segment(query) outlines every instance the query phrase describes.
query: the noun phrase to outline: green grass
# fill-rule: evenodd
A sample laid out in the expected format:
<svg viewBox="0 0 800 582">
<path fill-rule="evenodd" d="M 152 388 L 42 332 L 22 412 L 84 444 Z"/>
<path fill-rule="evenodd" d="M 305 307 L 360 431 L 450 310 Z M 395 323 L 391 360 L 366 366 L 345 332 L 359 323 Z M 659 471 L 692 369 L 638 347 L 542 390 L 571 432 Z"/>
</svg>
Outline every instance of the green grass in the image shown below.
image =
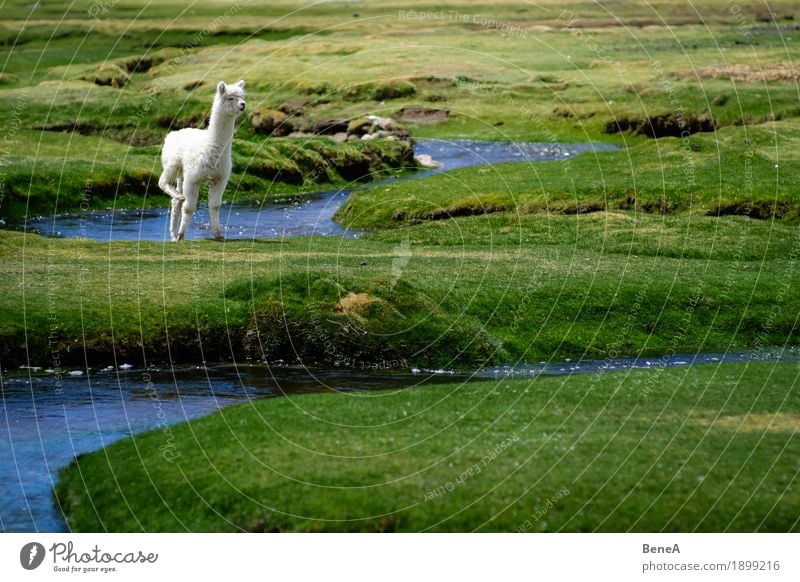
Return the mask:
<svg viewBox="0 0 800 582">
<path fill-rule="evenodd" d="M 800 243 L 795 226 L 739 217 L 664 217 L 627 211 L 566 216 L 498 214 L 441 221 L 384 232 L 365 239 L 302 238 L 225 242 L 197 241 L 180 245 L 51 239 L 8 232 L 0 233 L 0 250 L 6 275 L 0 283 L 0 335 L 5 365 L 27 364 L 49 366 L 54 342 L 64 362 L 107 365 L 113 357 L 148 362 L 248 359 L 300 361 L 321 364 L 387 360 L 419 365 L 474 366 L 494 362 L 666 352 L 797 345 L 798 296 L 790 291 L 800 285 L 796 257 Z"/>
<path fill-rule="evenodd" d="M 170 435 L 160 429 L 114 444 L 100 452 L 80 456 L 62 474 L 56 493 L 72 531 L 540 531 L 790 532 L 799 530 L 800 496 L 798 489 L 799 364 L 733 364 L 417 388 L 390 392 L 292 396 L 238 405 L 173 428 Z"/>
<path fill-rule="evenodd" d="M 359 367 L 363 364 L 476 367 L 487 363 L 798 346 L 798 160 L 797 42 L 790 40 L 796 2 L 738 3 L 739 13 L 722 2 L 499 2 L 456 0 L 443 9 L 519 27 L 524 35 L 449 19 L 408 17 L 408 11 L 442 11 L 442 6 L 413 0 L 352 5 L 332 1 L 309 6 L 292 0 L 234 5 L 213 0 L 183 3 L 118 2 L 94 19 L 91 2 L 4 2 L 0 34 L 0 215 L 5 220 L 81 208 L 164 206 L 165 198 L 155 190 L 160 144 L 172 124 L 201 124 L 217 80 L 247 79 L 248 110 L 299 107 L 296 126 L 396 113 L 408 106 L 447 109 L 447 118 L 435 123 L 404 121 L 414 137 L 613 143 L 624 149 L 552 163 L 501 164 L 359 191 L 342 210 L 338 220 L 371 231 L 359 239 L 316 238 L 163 244 L 50 239 L 0 230 L 0 363 L 5 370 L 21 365 L 100 367 L 117 362 L 281 361 Z M 182 457 L 172 466 L 158 456 L 164 435 L 149 434 L 79 459 L 58 489 L 74 529 L 515 530 L 623 530 L 796 531 L 797 366 L 717 367 L 449 387 L 365 396 L 318 396 L 245 405 L 174 429 Z M 243 119 L 233 147 L 234 173 L 225 200 L 262 200 L 344 186 L 359 175 L 397 175 L 410 165 L 409 150 L 396 143 L 336 144 L 327 139 L 267 138 Z M 630 130 L 610 134 L 616 124 L 640 126 L 660 115 L 687 121 L 713 117 L 716 132 L 654 140 Z M 518 437 L 491 464 L 446 495 L 423 497 L 455 480 L 508 437 Z M 537 510 L 568 489 L 544 517 Z"/>
<path fill-rule="evenodd" d="M 543 2 L 536 5 L 460 0 L 447 7 L 463 15 L 485 15 L 526 32 L 504 36 L 495 29 L 438 18 L 419 19 L 400 15 L 441 8 L 421 2 L 399 1 L 345 11 L 337 2 L 307 7 L 290 1 L 261 6 L 221 4 L 213 1 L 179 4 L 116 3 L 97 18 L 89 18 L 94 2 L 57 3 L 31 11 L 30 2 L 5 2 L 0 35 L 0 107 L 12 113 L 0 121 L 4 173 L 0 213 L 3 218 L 79 208 L 88 172 L 104 195 L 98 207 L 116 201 L 154 204 L 152 183 L 159 170 L 158 148 L 171 120 L 197 120 L 208 112 L 211 89 L 218 79 L 246 78 L 249 107 L 273 109 L 288 101 L 303 101 L 303 123 L 361 117 L 367 114 L 391 115 L 408 105 L 448 109 L 449 119 L 433 124 L 407 122 L 415 136 L 583 142 L 593 140 L 628 145 L 632 156 L 603 157 L 575 188 L 592 198 L 605 194 L 598 171 L 610 188 L 610 200 L 643 182 L 643 200 L 658 198 L 658 174 L 664 170 L 676 182 L 688 157 L 679 144 L 653 144 L 641 136 L 604 133 L 614 119 L 643 119 L 660 114 L 711 115 L 720 127 L 745 126 L 737 132 L 722 132 L 721 167 L 740 166 L 747 149 L 737 141 L 752 134 L 776 141 L 775 150 L 753 160 L 757 177 L 773 181 L 779 203 L 787 185 L 796 181 L 793 135 L 799 113 L 795 83 L 773 75 L 790 69 L 798 48 L 764 23 L 765 8 L 745 3 L 738 14 L 717 3 L 625 3 L 608 8 L 590 3 Z M 340 176 L 323 174 L 322 184 L 298 184 L 297 169 L 311 176 L 317 145 L 300 147 L 297 159 L 280 152 L 282 146 L 255 133 L 248 120 L 237 132 L 235 177 L 239 198 L 260 199 L 343 183 Z M 41 127 L 71 127 L 77 121 L 85 135 L 63 155 L 20 155 L 16 152 L 58 147 L 66 138 Z M 692 138 L 703 183 L 714 176 L 715 137 Z M 795 5 L 789 2 L 770 2 L 778 24 L 791 26 Z M 690 186 L 680 185 L 664 196 L 684 207 Z M 730 184 L 724 179 L 700 184 L 704 199 Z M 107 139 L 125 145 L 125 151 L 106 158 Z M 121 74 L 130 79 L 119 87 L 95 85 Z M 736 64 L 748 75 L 731 77 L 724 68 Z M 560 175 L 555 195 L 572 194 Z M 767 161 L 779 161 L 780 175 L 770 175 Z M 652 171 L 628 163 L 653 159 Z M 751 148 L 760 153 L 771 145 L 761 142 Z M 794 197 L 785 215 L 796 216 Z M 131 66 L 145 58 L 150 68 Z M 60 206 L 45 203 L 57 195 Z M 628 26 L 615 26 L 615 16 Z"/>
<path fill-rule="evenodd" d="M 726 128 L 714 134 L 697 134 L 688 139 L 664 138 L 634 145 L 623 151 L 586 153 L 556 162 L 509 163 L 461 169 L 419 181 L 405 181 L 355 192 L 337 213 L 337 218 L 348 227 L 359 229 L 385 229 L 428 221 L 508 211 L 523 215 L 537 213 L 573 214 L 633 208 L 652 213 L 692 213 L 700 215 L 736 214 L 759 218 L 777 217 L 792 222 L 800 219 L 800 196 L 795 185 L 800 179 L 800 168 L 796 137 L 800 124 L 794 120 L 757 128 Z"/>
<path fill-rule="evenodd" d="M 30 216 L 45 216 L 82 209 L 163 207 L 169 200 L 156 184 L 161 171 L 159 146 L 131 147 L 105 137 L 99 139 L 67 132 L 35 132 L 26 130 L 18 132 L 10 142 L 7 166 L 2 175 L 3 196 L 0 200 L 0 217 L 16 222 Z M 379 177 L 402 175 L 414 169 L 412 150 L 404 143 L 381 140 L 343 144 L 321 137 L 313 138 L 250 141 L 235 140 L 233 156 L 237 170 L 232 174 L 226 194 L 226 201 L 263 201 L 306 196 L 321 189 L 338 189 Z M 105 130 L 113 134 L 115 128 Z"/>
</svg>

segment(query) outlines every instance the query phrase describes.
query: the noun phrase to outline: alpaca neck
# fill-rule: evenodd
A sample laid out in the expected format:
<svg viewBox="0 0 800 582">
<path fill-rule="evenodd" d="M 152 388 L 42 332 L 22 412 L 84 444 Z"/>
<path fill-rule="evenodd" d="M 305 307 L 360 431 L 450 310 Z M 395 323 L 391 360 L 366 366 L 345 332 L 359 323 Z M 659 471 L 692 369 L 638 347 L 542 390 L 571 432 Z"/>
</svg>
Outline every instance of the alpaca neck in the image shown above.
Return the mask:
<svg viewBox="0 0 800 582">
<path fill-rule="evenodd" d="M 208 129 L 211 139 L 216 145 L 221 146 L 230 145 L 235 128 L 235 117 L 224 114 L 221 110 L 221 103 L 215 100 L 210 119 Z"/>
</svg>

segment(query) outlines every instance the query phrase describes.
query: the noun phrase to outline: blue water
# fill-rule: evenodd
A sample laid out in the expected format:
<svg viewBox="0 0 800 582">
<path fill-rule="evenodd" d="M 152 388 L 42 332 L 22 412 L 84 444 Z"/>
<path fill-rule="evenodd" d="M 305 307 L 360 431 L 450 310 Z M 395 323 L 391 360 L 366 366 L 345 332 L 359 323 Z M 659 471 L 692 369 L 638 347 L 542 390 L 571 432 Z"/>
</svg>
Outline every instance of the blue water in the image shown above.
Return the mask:
<svg viewBox="0 0 800 582">
<path fill-rule="evenodd" d="M 223 234 L 227 239 L 278 238 L 301 235 L 358 237 L 358 232 L 342 228 L 332 220 L 334 213 L 346 200 L 352 189 L 316 193 L 299 202 L 253 204 L 249 203 L 226 203 L 221 210 L 220 217 Z M 123 240 L 169 241 L 168 224 L 168 199 L 165 194 L 161 208 L 122 209 L 59 214 L 55 216 L 37 216 L 29 218 L 23 223 L 8 225 L 11 228 L 57 237 L 86 237 L 100 241 Z M 470 140 L 421 140 L 415 147 L 415 154 L 427 154 L 444 166 L 440 169 L 417 172 L 404 179 L 416 179 L 458 168 L 515 161 L 558 161 L 586 152 L 616 150 L 617 146 L 605 144 L 577 144 L 494 142 Z M 212 239 L 208 210 L 202 198 L 187 234 L 188 239 Z M 392 178 L 376 183 L 386 183 L 396 180 Z M 226 198 L 234 196 L 229 187 Z"/>
<path fill-rule="evenodd" d="M 64 531 L 66 526 L 53 500 L 52 491 L 60 469 L 69 464 L 76 455 L 100 449 L 124 437 L 202 416 L 231 404 L 288 394 L 333 391 L 358 391 L 412 388 L 432 383 L 533 377 L 549 375 L 600 373 L 641 368 L 677 367 L 704 364 L 764 361 L 800 361 L 800 351 L 770 351 L 718 354 L 684 354 L 608 360 L 569 361 L 500 366 L 471 371 L 413 369 L 400 371 L 365 372 L 351 369 L 313 369 L 256 365 L 137 370 L 98 369 L 81 376 L 58 378 L 50 374 L 0 379 L 0 532 Z"/>
<path fill-rule="evenodd" d="M 291 393 L 408 388 L 434 382 L 536 377 L 540 375 L 585 373 L 723 362 L 800 360 L 796 351 L 791 352 L 689 355 L 572 362 L 545 362 L 487 368 L 475 371 L 429 370 L 366 372 L 345 369 L 323 370 L 266 366 L 133 370 L 107 368 L 84 370 L 84 374 L 60 378 L 39 369 L 30 375 L 18 370 L 14 378 L 0 377 L 0 532 L 57 532 L 67 528 L 51 494 L 59 472 L 79 454 L 100 449 L 130 435 L 202 416 L 230 404 Z M 228 204 L 223 210 L 221 218 L 228 239 L 303 235 L 358 236 L 336 225 L 331 219 L 350 191 L 323 192 L 302 203 L 258 205 Z M 168 241 L 166 197 L 163 208 L 93 212 L 33 218 L 16 227 L 46 235 L 66 237 L 85 236 L 98 240 L 139 240 Z M 513 161 L 554 161 L 589 151 L 606 151 L 614 146 L 583 144 L 549 144 L 427 140 L 418 143 L 415 153 L 430 155 L 444 166 L 440 169 L 416 173 L 414 179 L 465 166 Z M 200 209 L 192 224 L 189 239 L 211 238 L 207 213 Z"/>
<path fill-rule="evenodd" d="M 410 372 L 365 373 L 355 370 L 314 370 L 298 368 L 255 366 L 225 366 L 213 369 L 190 367 L 167 370 L 96 370 L 80 376 L 30 375 L 0 379 L 0 532 L 64 531 L 66 526 L 53 500 L 52 489 L 58 477 L 58 472 L 80 454 L 100 449 L 118 440 L 147 430 L 160 428 L 208 414 L 230 404 L 291 393 L 367 390 L 411 387 L 444 380 L 434 374 L 414 374 Z M 462 381 L 464 376 L 460 375 L 451 380 Z"/>
</svg>

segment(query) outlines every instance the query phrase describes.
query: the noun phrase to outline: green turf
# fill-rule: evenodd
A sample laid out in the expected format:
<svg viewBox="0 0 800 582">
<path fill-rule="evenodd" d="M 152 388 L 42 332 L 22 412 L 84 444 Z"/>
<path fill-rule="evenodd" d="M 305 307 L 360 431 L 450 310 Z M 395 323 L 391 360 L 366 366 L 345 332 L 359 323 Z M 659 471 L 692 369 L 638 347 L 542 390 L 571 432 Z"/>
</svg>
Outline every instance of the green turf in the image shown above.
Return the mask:
<svg viewBox="0 0 800 582">
<path fill-rule="evenodd" d="M 701 215 L 736 214 L 758 219 L 775 217 L 795 223 L 800 216 L 800 197 L 795 186 L 800 180 L 800 166 L 796 146 L 799 123 L 795 120 L 755 129 L 726 128 L 714 134 L 698 134 L 686 139 L 668 137 L 633 145 L 623 151 L 587 153 L 553 162 L 510 163 L 461 169 L 419 181 L 406 181 L 355 192 L 337 214 L 337 218 L 350 228 L 383 229 L 434 220 L 507 211 L 520 214 L 547 213 L 576 214 L 618 209 L 628 209 L 661 214 L 691 213 Z"/>
<path fill-rule="evenodd" d="M 181 245 L 53 239 L 7 232 L 0 233 L 0 250 L 6 275 L 0 284 L 0 333 L 5 363 L 50 366 L 52 348 L 58 348 L 62 362 L 108 365 L 114 357 L 147 362 L 247 359 L 299 361 L 317 364 L 370 361 L 401 361 L 408 365 L 473 366 L 497 362 L 652 353 L 797 345 L 800 273 L 796 259 L 800 245 L 797 228 L 780 222 L 734 217 L 664 217 L 629 211 L 570 216 L 497 214 L 440 221 L 384 232 L 365 239 L 300 238 L 227 242 L 197 241 Z"/>
<path fill-rule="evenodd" d="M 739 204 L 728 195 L 731 183 L 741 186 L 747 156 L 753 153 L 752 174 L 762 203 L 778 202 L 778 216 L 796 217 L 796 197 L 784 190 L 795 181 L 794 136 L 799 110 L 791 63 L 797 56 L 796 43 L 789 42 L 795 7 L 791 2 L 770 2 L 775 21 L 767 24 L 768 11 L 755 4 L 737 5 L 738 11 L 711 1 L 691 4 L 628 2 L 609 8 L 588 3 L 453 2 L 446 9 L 421 2 L 398 1 L 348 10 L 336 2 L 309 6 L 287 1 L 264 6 L 219 4 L 211 0 L 191 4 L 100 3 L 94 2 L 57 3 L 31 11 L 28 1 L 5 2 L 0 32 L 0 106 L 10 113 L 0 123 L 4 172 L 0 217 L 77 209 L 88 178 L 95 182 L 98 206 L 145 204 L 155 193 L 152 184 L 159 171 L 157 149 L 172 122 L 199 124 L 209 107 L 211 90 L 218 79 L 246 78 L 250 108 L 276 108 L 287 102 L 302 102 L 304 123 L 356 118 L 369 114 L 392 115 L 408 105 L 446 109 L 450 118 L 435 124 L 406 122 L 416 137 L 477 137 L 482 139 L 579 142 L 604 141 L 629 146 L 631 153 L 605 157 L 577 175 L 576 194 L 619 202 L 638 189 L 645 208 L 661 208 L 660 199 L 676 203 L 667 210 L 685 209 L 693 187 L 686 168 L 695 157 L 702 201 Z M 318 146 L 297 145 L 293 155 L 243 122 L 237 134 L 234 180 L 239 198 L 259 199 L 299 192 L 315 184 L 298 183 L 296 170 L 312 175 Z M 608 125 L 620 120 L 642 120 L 662 114 L 713 117 L 718 127 L 739 126 L 737 131 L 722 132 L 719 161 L 714 136 L 694 137 L 687 143 L 654 144 L 641 135 L 606 133 Z M 487 16 L 513 29 L 513 34 L 470 21 Z M 80 135 L 71 143 L 52 129 L 69 132 L 77 121 Z M 574 194 L 561 175 L 554 194 Z M 108 139 L 124 145 L 110 158 Z M 456 22 L 440 15 L 452 13 L 470 17 Z M 667 174 L 666 192 L 659 194 L 661 173 Z M 538 195 L 542 186 L 535 178 L 529 186 Z M 428 10 L 441 16 L 419 17 Z"/>
<path fill-rule="evenodd" d="M 246 79 L 249 110 L 299 107 L 299 125 L 398 113 L 409 106 L 440 110 L 438 121 L 404 120 L 413 137 L 611 143 L 623 149 L 556 162 L 475 168 L 359 191 L 336 218 L 370 232 L 357 239 L 306 238 L 170 245 L 142 242 L 97 243 L 0 232 L 0 366 L 82 367 L 120 363 L 280 360 L 325 365 L 475 367 L 488 363 L 744 349 L 766 352 L 799 344 L 798 121 L 796 2 L 659 1 L 606 3 L 457 0 L 443 5 L 412 0 L 371 3 L 232 2 L 13 2 L 0 8 L 0 220 L 90 208 L 164 206 L 166 198 L 155 190 L 160 144 L 172 125 L 201 125 L 216 81 Z M 367 397 L 310 396 L 303 405 L 336 419 L 380 427 L 338 430 L 297 413 L 292 400 L 264 402 L 223 412 L 234 421 L 226 428 L 213 418 L 174 428 L 181 439 L 181 464 L 161 463 L 155 434 L 79 460 L 103 522 L 87 504 L 81 479 L 70 469 L 60 492 L 76 529 L 514 530 L 796 530 L 796 365 L 668 371 L 442 388 Z M 409 150 L 396 143 L 335 144 L 329 139 L 268 138 L 243 118 L 233 146 L 234 172 L 225 200 L 269 200 L 345 185 L 358 175 L 396 175 L 410 165 Z M 447 495 L 424 496 L 452 482 L 506 439 L 516 436 L 495 461 Z M 349 456 L 378 453 L 368 460 L 308 457 L 277 434 Z M 165 510 L 129 449 L 140 442 L 145 465 L 176 516 Z M 259 463 L 266 458 L 284 472 L 341 489 L 282 482 Z M 109 462 L 136 506 L 136 522 L 108 478 Z M 652 140 L 647 131 L 673 134 L 683 126 L 710 129 L 715 131 Z M 186 485 L 188 479 L 232 524 L 220 520 Z M 209 458 L 240 489 L 234 495 L 208 466 Z M 280 433 L 264 430 L 261 413 L 280 425 Z M 247 504 L 250 493 L 277 511 Z"/>
<path fill-rule="evenodd" d="M 231 407 L 203 419 L 133 437 L 99 452 L 81 456 L 63 473 L 56 492 L 73 531 L 631 531 L 790 532 L 800 529 L 800 495 L 797 490 L 800 405 L 797 388 L 800 366 L 793 364 L 731 364 L 428 387 L 386 392 L 290 396 Z"/>
</svg>

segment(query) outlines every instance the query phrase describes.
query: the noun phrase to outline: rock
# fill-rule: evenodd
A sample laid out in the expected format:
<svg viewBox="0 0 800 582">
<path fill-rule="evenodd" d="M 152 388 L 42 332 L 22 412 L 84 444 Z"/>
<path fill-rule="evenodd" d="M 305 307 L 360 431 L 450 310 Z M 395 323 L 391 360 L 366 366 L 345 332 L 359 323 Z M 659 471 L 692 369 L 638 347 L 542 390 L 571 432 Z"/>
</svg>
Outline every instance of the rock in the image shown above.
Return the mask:
<svg viewBox="0 0 800 582">
<path fill-rule="evenodd" d="M 369 118 L 375 116 L 371 116 L 367 117 L 360 117 L 350 121 L 347 128 L 347 134 L 359 137 L 363 136 L 365 134 L 370 133 L 373 123 Z"/>
<path fill-rule="evenodd" d="M 390 118 L 386 118 L 373 115 L 369 115 L 365 117 L 360 117 L 350 120 L 347 127 L 347 141 L 360 140 L 370 141 L 377 138 L 386 139 L 410 141 L 410 135 L 406 129 Z"/>
<path fill-rule="evenodd" d="M 249 114 L 249 119 L 253 128 L 256 133 L 269 135 L 277 137 L 289 135 L 294 129 L 293 124 L 288 119 L 286 114 L 280 111 L 264 108 L 257 108 Z"/>
<path fill-rule="evenodd" d="M 414 158 L 420 166 L 433 169 L 443 167 L 443 164 L 432 159 L 431 155 L 425 154 L 415 155 Z"/>
<path fill-rule="evenodd" d="M 348 141 L 348 134 L 345 132 L 339 132 L 330 137 L 335 141 L 340 142 L 344 142 Z"/>
<path fill-rule="evenodd" d="M 378 127 L 383 130 L 388 130 L 393 123 L 393 120 L 390 118 L 385 118 L 374 115 L 370 115 L 366 117 L 370 122 Z"/>
<path fill-rule="evenodd" d="M 376 137 L 388 139 L 396 139 L 406 141 L 410 141 L 410 134 L 404 127 L 396 122 L 391 118 L 385 118 L 372 115 L 367 117 L 372 123 L 370 130 Z"/>
</svg>

